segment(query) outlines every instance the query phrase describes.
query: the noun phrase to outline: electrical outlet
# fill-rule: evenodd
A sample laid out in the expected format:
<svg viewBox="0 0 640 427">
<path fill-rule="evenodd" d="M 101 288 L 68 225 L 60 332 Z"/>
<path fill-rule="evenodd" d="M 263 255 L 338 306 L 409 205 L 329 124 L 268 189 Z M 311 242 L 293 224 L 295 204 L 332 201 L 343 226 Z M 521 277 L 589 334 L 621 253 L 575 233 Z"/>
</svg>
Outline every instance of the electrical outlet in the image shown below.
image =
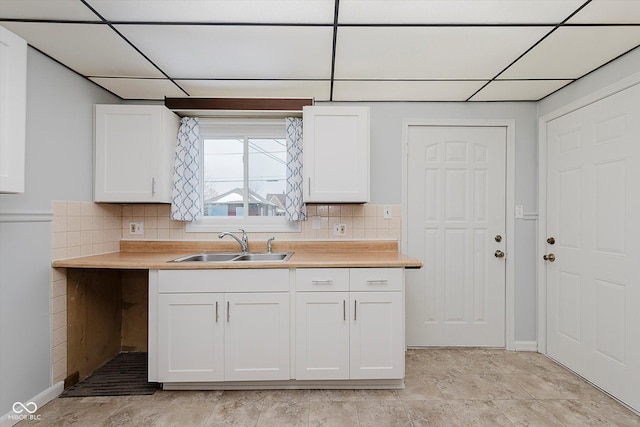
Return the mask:
<svg viewBox="0 0 640 427">
<path fill-rule="evenodd" d="M 140 235 L 144 234 L 144 223 L 142 222 L 130 222 L 129 229 L 129 234 L 134 235 Z"/>
<path fill-rule="evenodd" d="M 383 209 L 383 218 L 386 219 L 392 219 L 392 207 L 387 205 L 385 205 Z"/>
<path fill-rule="evenodd" d="M 334 228 L 333 235 L 336 236 L 345 236 L 346 234 L 346 224 L 340 224 L 336 223 L 335 225 L 334 223 Z"/>
</svg>

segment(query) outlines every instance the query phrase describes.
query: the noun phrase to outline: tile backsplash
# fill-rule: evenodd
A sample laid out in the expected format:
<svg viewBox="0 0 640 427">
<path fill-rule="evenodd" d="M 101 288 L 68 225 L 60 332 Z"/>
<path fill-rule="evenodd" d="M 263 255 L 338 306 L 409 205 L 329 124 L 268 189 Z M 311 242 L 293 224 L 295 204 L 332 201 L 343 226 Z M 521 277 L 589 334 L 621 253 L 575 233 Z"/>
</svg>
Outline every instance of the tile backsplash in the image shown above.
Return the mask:
<svg viewBox="0 0 640 427">
<path fill-rule="evenodd" d="M 393 239 L 400 240 L 401 234 L 401 209 L 399 205 L 391 205 L 393 215 L 391 219 L 383 219 L 383 212 L 384 206 L 371 204 L 361 205 L 344 204 L 340 205 L 315 205 L 307 205 L 308 221 L 301 221 L 301 232 L 271 233 L 248 233 L 250 239 L 265 240 L 269 237 L 274 236 L 279 240 L 319 240 L 342 239 Z M 170 205 L 144 204 L 139 205 L 122 205 L 122 239 L 169 240 L 212 240 L 217 239 L 218 232 L 225 231 L 202 233 L 185 231 L 186 226 L 184 222 L 170 220 Z M 129 234 L 129 222 L 144 222 L 144 233 L 140 235 Z M 346 224 L 346 234 L 342 236 L 334 236 L 333 231 L 333 224 Z M 320 229 L 313 229 L 314 217 Z"/>
</svg>

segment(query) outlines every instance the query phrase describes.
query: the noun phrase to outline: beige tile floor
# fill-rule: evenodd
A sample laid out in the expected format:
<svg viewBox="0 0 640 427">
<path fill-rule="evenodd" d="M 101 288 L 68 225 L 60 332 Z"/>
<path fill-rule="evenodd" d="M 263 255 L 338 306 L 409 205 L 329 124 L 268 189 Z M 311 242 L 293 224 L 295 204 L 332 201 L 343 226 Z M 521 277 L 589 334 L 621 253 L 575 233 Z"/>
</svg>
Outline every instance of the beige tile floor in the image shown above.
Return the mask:
<svg viewBox="0 0 640 427">
<path fill-rule="evenodd" d="M 640 426 L 640 417 L 567 370 L 540 354 L 482 349 L 421 349 L 408 351 L 406 357 L 406 388 L 402 390 L 279 390 L 257 391 L 160 391 L 151 396 L 74 398 L 58 398 L 38 410 L 39 421 L 20 422 L 19 426 L 34 424 L 48 426 L 335 426 L 492 426 L 530 425 L 535 426 Z"/>
</svg>

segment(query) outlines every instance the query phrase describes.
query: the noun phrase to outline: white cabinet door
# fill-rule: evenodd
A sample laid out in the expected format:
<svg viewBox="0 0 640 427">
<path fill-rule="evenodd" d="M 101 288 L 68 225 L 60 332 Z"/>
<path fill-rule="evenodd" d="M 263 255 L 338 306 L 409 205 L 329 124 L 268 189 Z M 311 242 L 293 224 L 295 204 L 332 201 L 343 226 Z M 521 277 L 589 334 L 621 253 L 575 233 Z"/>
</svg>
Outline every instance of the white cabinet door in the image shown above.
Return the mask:
<svg viewBox="0 0 640 427">
<path fill-rule="evenodd" d="M 99 202 L 162 202 L 167 203 L 171 201 L 172 174 L 176 138 L 179 125 L 179 118 L 163 106 L 151 105 L 95 105 L 95 156 L 94 201 Z"/>
<path fill-rule="evenodd" d="M 349 292 L 297 292 L 296 300 L 296 380 L 349 379 Z"/>
<path fill-rule="evenodd" d="M 231 293 L 225 295 L 225 380 L 229 381 L 270 380 L 290 380 L 289 365 L 290 344 L 289 333 L 289 293 L 279 292 L 277 293 Z"/>
<path fill-rule="evenodd" d="M 315 202 L 343 202 L 364 203 L 369 201 L 369 107 L 360 107 L 311 106 L 303 108 L 304 164 L 304 201 L 308 203 Z"/>
<path fill-rule="evenodd" d="M 351 297 L 350 362 L 350 379 L 399 379 L 404 377 L 404 332 L 402 292 L 351 292 Z"/>
<path fill-rule="evenodd" d="M 158 380 L 162 382 L 223 381 L 224 377 L 223 324 L 222 312 L 223 304 L 223 294 L 216 294 L 212 293 L 202 294 L 158 294 Z"/>
<path fill-rule="evenodd" d="M 0 193 L 23 193 L 25 189 L 25 147 L 26 125 L 26 89 L 27 67 L 27 43 L 15 34 L 0 26 Z"/>
</svg>

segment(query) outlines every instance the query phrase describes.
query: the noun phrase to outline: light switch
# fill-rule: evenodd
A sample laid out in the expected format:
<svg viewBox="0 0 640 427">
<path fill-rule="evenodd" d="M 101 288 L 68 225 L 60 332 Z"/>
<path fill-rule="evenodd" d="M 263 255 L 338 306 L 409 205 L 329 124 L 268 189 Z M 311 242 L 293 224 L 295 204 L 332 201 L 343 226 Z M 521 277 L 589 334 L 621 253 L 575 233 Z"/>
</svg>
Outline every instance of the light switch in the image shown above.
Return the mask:
<svg viewBox="0 0 640 427">
<path fill-rule="evenodd" d="M 383 209 L 383 218 L 386 219 L 392 219 L 392 207 L 388 205 L 385 205 Z"/>
<path fill-rule="evenodd" d="M 515 217 L 516 219 L 520 219 L 524 218 L 524 212 L 523 205 L 516 205 L 515 208 Z"/>
</svg>

